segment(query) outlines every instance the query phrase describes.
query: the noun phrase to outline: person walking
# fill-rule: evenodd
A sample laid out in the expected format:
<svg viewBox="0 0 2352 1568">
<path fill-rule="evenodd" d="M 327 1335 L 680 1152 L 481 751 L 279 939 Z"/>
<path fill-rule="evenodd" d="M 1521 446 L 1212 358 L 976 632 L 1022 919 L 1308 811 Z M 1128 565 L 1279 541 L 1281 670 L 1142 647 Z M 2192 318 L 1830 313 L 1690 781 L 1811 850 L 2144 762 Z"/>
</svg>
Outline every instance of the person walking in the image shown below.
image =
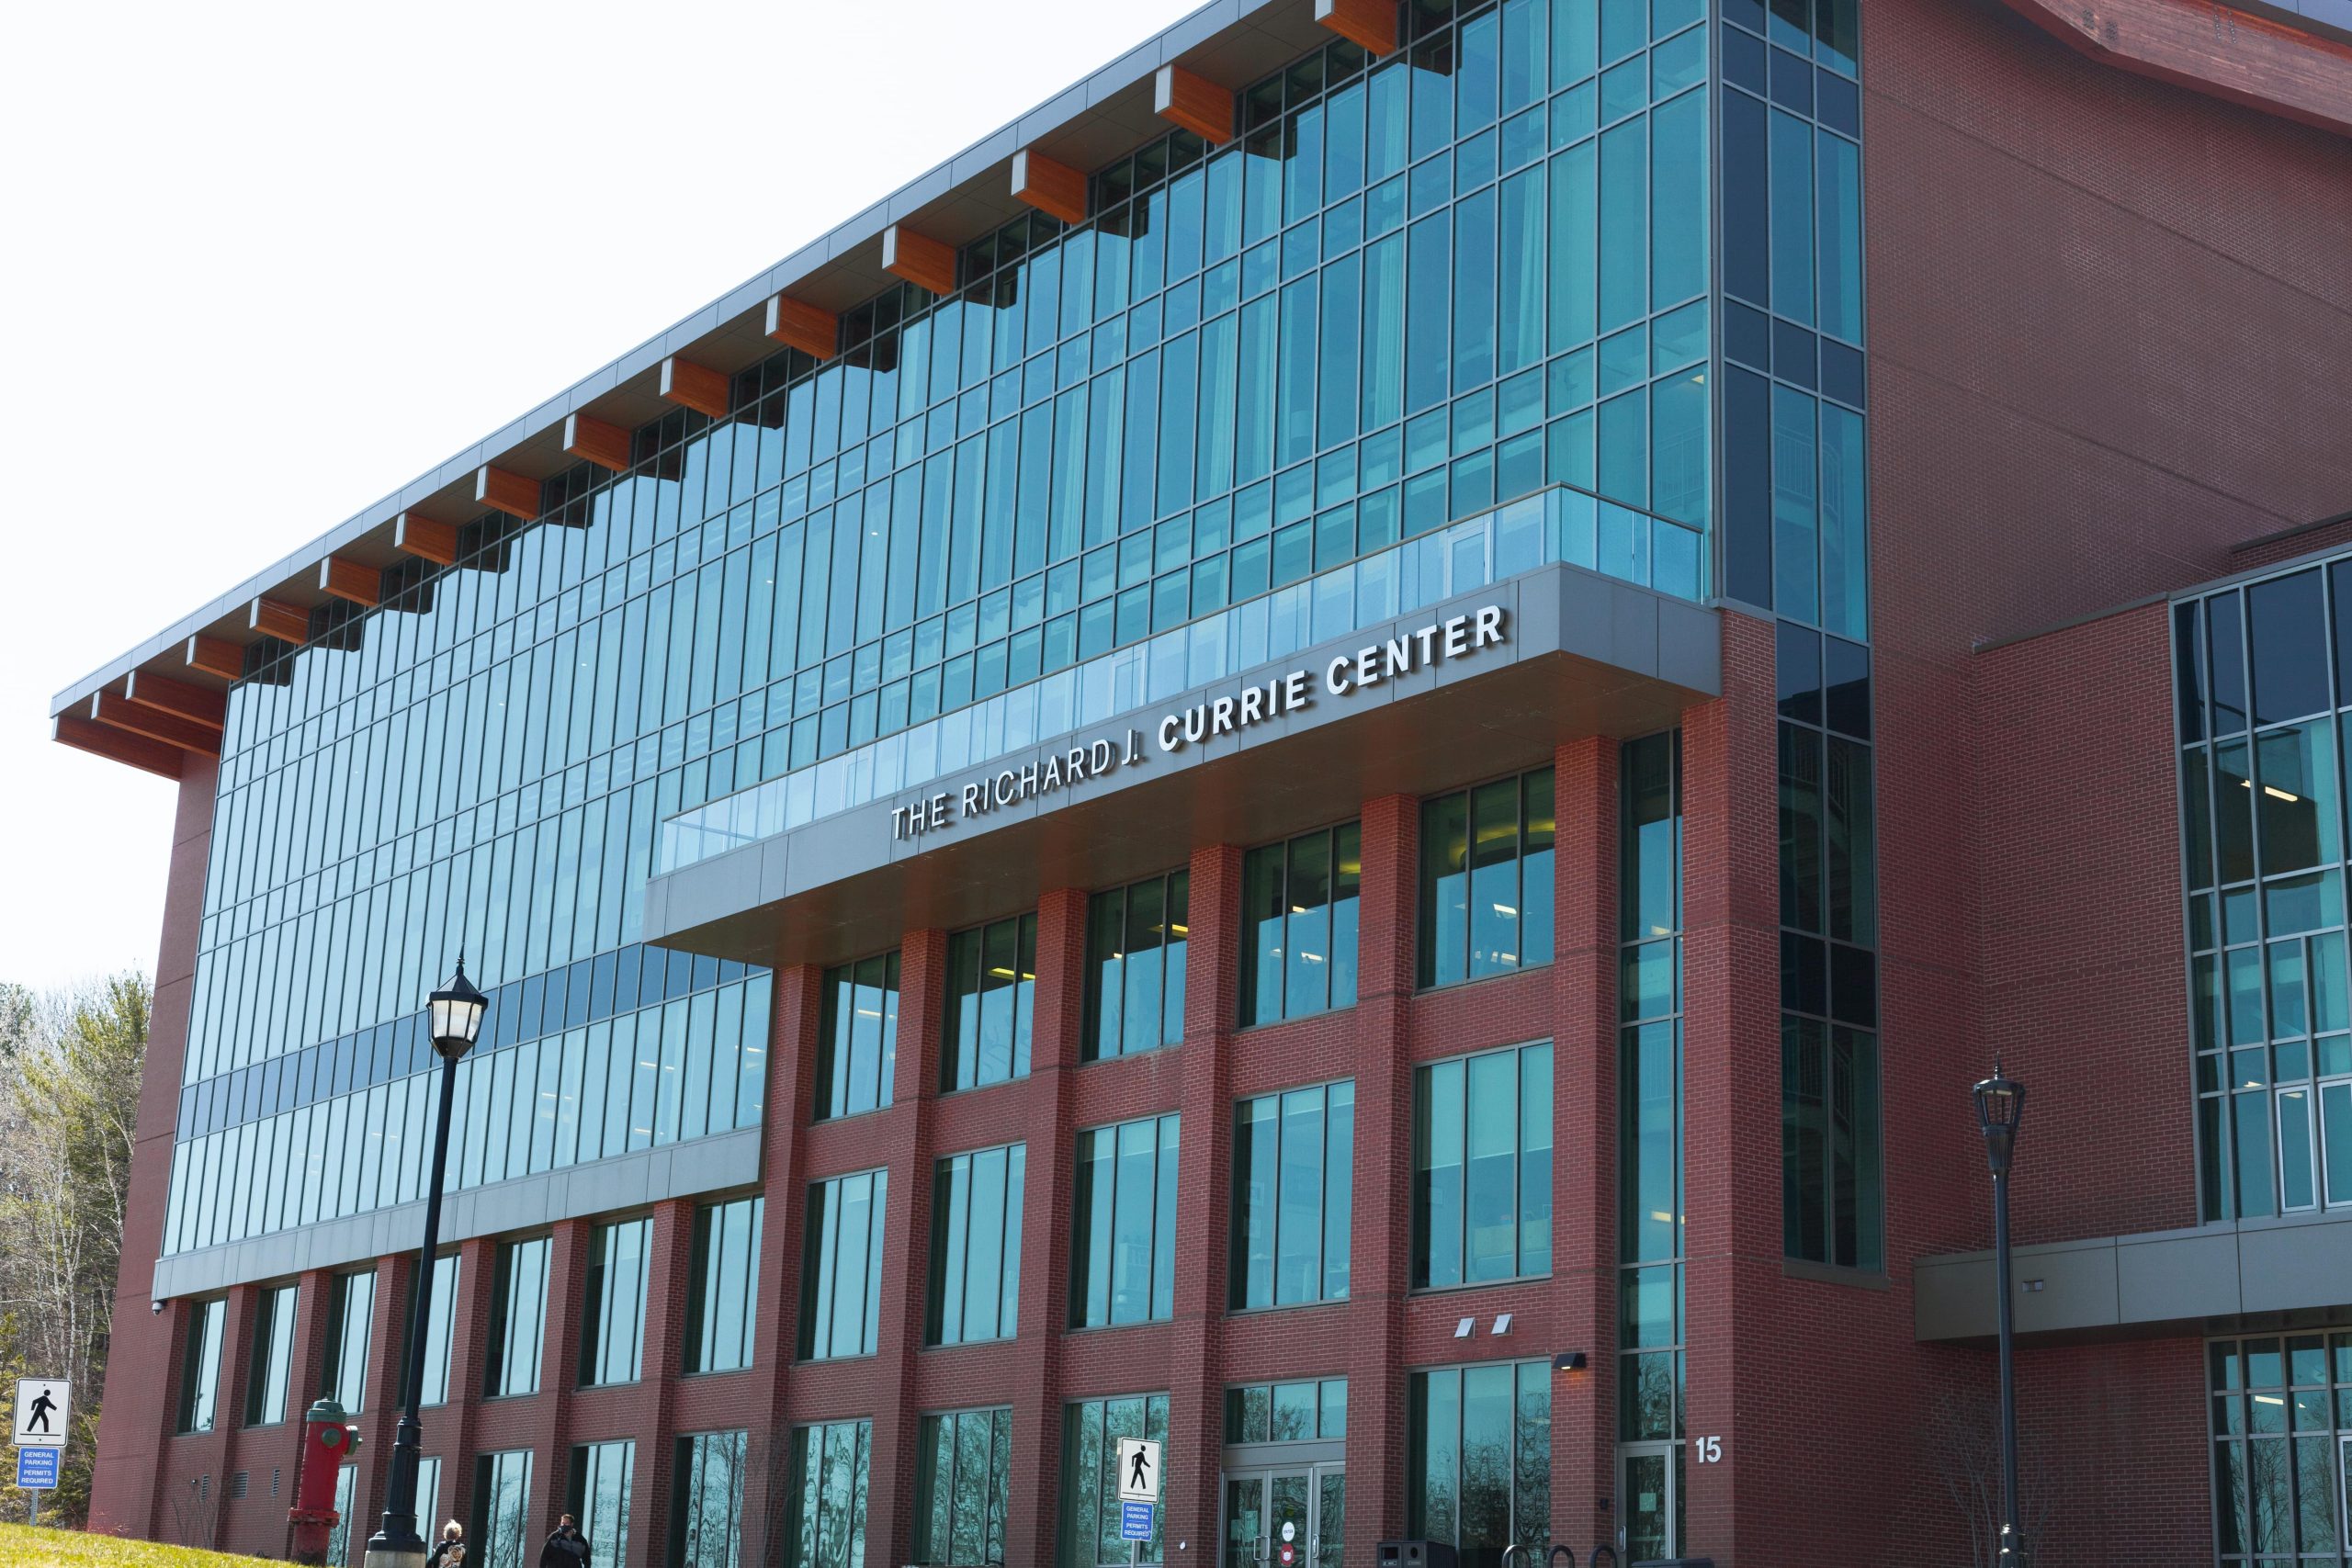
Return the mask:
<svg viewBox="0 0 2352 1568">
<path fill-rule="evenodd" d="M 538 1568 L 587 1568 L 591 1554 L 591 1544 L 579 1529 L 574 1517 L 568 1512 L 560 1517 L 558 1528 L 546 1540 L 538 1559 Z"/>
<path fill-rule="evenodd" d="M 467 1550 L 463 1542 L 463 1529 L 458 1522 L 453 1519 L 447 1522 L 426 1560 L 425 1568 L 460 1568 L 467 1557 Z"/>
</svg>

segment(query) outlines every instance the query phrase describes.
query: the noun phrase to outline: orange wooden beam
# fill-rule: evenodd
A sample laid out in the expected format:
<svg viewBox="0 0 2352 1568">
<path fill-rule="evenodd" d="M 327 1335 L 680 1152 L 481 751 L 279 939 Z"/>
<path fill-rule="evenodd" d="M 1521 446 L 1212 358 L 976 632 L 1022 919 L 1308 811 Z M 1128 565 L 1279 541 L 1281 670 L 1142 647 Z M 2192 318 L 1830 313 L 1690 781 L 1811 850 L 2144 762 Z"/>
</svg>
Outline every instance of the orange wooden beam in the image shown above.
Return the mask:
<svg viewBox="0 0 2352 1568">
<path fill-rule="evenodd" d="M 319 588 L 333 596 L 359 605 L 372 607 L 381 604 L 381 570 L 348 558 L 329 556 L 321 561 Z"/>
<path fill-rule="evenodd" d="M 1088 216 L 1087 177 L 1078 170 L 1027 149 L 1014 153 L 1011 175 L 1011 194 L 1032 207 L 1073 225 L 1084 222 Z"/>
<path fill-rule="evenodd" d="M 184 753 L 180 749 L 104 725 L 76 715 L 58 715 L 53 721 L 53 740 L 86 752 L 175 780 L 179 779 Z"/>
<path fill-rule="evenodd" d="M 217 732 L 225 728 L 226 694 L 142 670 L 135 670 L 125 677 L 125 700 L 202 725 Z"/>
<path fill-rule="evenodd" d="M 1176 65 L 1163 65 L 1157 73 L 1154 83 L 1154 112 L 1161 118 L 1200 135 L 1212 143 L 1221 144 L 1232 139 L 1235 116 L 1233 93 Z"/>
<path fill-rule="evenodd" d="M 1396 48 L 1396 7 L 1393 0 L 1315 0 L 1314 12 L 1317 22 L 1376 56 L 1390 53 Z"/>
<path fill-rule="evenodd" d="M 2096 7 L 2056 0 L 2003 0 L 2007 6 L 2092 60 L 2342 135 L 2352 134 L 2352 47 L 2274 19 L 2234 9 L 2224 10 L 2205 0 L 2101 0 Z"/>
<path fill-rule="evenodd" d="M 300 606 L 263 596 L 251 601 L 248 620 L 249 627 L 299 647 L 308 641 L 309 634 L 309 611 Z"/>
<path fill-rule="evenodd" d="M 193 721 L 135 704 L 101 692 L 92 696 L 88 716 L 95 722 L 196 753 L 217 757 L 220 747 L 221 733 Z"/>
<path fill-rule="evenodd" d="M 489 465 L 485 465 L 477 469 L 475 501 L 523 521 L 534 521 L 538 517 L 540 507 L 540 483 L 536 479 Z"/>
<path fill-rule="evenodd" d="M 822 360 L 831 358 L 839 352 L 839 321 L 836 313 L 779 293 L 766 301 L 764 331 L 768 338 Z"/>
<path fill-rule="evenodd" d="M 244 650 L 243 645 L 225 639 L 199 634 L 189 637 L 186 646 L 185 662 L 189 667 L 223 679 L 234 681 L 243 677 L 244 667 Z"/>
<path fill-rule="evenodd" d="M 629 467 L 632 442 L 630 433 L 621 427 L 582 413 L 574 412 L 566 416 L 562 448 L 568 454 L 615 472 L 625 472 Z"/>
<path fill-rule="evenodd" d="M 413 513 L 404 512 L 394 517 L 393 542 L 395 547 L 408 554 L 445 565 L 455 565 L 458 556 L 458 530 L 455 525 L 422 517 Z"/>
<path fill-rule="evenodd" d="M 895 223 L 885 230 L 882 238 L 882 265 L 885 270 L 935 295 L 947 296 L 956 291 L 956 252 L 948 244 Z"/>
<path fill-rule="evenodd" d="M 726 418 L 731 411 L 731 379 L 724 373 L 674 355 L 666 358 L 661 367 L 659 394 L 664 399 L 717 419 Z"/>
</svg>

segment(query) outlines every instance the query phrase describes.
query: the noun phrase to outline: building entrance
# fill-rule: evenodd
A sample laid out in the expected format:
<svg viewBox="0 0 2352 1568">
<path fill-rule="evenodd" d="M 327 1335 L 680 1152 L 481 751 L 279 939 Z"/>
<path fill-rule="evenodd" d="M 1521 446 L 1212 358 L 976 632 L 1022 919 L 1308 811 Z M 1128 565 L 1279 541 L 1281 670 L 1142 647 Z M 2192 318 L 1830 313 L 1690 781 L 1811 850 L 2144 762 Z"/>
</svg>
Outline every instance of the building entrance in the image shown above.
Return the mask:
<svg viewBox="0 0 2352 1568">
<path fill-rule="evenodd" d="M 1227 1472 L 1225 1478 L 1222 1568 L 1340 1568 L 1343 1562 L 1344 1472 L 1340 1464 L 1317 1464 Z M 1292 1549 L 1286 1563 L 1283 1550 L 1286 1544 Z"/>
<path fill-rule="evenodd" d="M 1617 1545 L 1622 1561 L 1631 1562 L 1669 1559 L 1679 1555 L 1680 1529 L 1679 1489 L 1681 1465 L 1679 1445 L 1668 1442 L 1621 1446 L 1619 1456 Z"/>
</svg>

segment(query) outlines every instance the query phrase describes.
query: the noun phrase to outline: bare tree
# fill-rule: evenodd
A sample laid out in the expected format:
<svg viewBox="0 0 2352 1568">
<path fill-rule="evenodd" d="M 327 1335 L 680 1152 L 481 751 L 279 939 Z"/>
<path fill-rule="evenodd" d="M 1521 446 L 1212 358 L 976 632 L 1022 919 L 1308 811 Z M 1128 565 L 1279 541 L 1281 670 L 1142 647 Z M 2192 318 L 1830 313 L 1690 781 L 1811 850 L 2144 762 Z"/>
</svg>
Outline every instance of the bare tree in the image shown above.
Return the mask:
<svg viewBox="0 0 2352 1568">
<path fill-rule="evenodd" d="M 1969 1384 L 1939 1388 L 1927 1404 L 1925 1431 L 1930 1472 L 1966 1528 L 1971 1568 L 1996 1568 L 2003 1518 L 2002 1477 L 1998 1403 L 1990 1392 Z M 2037 1541 L 2049 1515 L 2053 1489 L 2047 1471 L 2020 1465 L 2019 1524 L 2027 1545 Z"/>
</svg>

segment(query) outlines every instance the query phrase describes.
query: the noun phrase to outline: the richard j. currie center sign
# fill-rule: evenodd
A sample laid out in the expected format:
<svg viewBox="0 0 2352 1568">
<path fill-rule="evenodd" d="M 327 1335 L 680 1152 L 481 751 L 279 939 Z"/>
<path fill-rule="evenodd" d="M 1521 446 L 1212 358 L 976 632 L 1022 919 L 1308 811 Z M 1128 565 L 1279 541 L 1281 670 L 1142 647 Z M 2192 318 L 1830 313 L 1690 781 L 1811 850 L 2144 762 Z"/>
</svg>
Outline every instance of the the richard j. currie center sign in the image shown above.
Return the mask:
<svg viewBox="0 0 2352 1568">
<path fill-rule="evenodd" d="M 1506 641 L 1507 610 L 1489 604 L 1331 658 L 1319 671 L 1306 667 L 1165 715 L 1148 730 L 1131 728 L 1119 739 L 1105 738 L 965 783 L 959 790 L 931 793 L 891 810 L 893 840 L 904 840 L 1029 800 L 1054 795 L 1121 770 L 1146 764 L 1151 746 L 1167 754 L 1199 746 L 1314 705 L 1319 694 L 1338 700 Z"/>
</svg>

